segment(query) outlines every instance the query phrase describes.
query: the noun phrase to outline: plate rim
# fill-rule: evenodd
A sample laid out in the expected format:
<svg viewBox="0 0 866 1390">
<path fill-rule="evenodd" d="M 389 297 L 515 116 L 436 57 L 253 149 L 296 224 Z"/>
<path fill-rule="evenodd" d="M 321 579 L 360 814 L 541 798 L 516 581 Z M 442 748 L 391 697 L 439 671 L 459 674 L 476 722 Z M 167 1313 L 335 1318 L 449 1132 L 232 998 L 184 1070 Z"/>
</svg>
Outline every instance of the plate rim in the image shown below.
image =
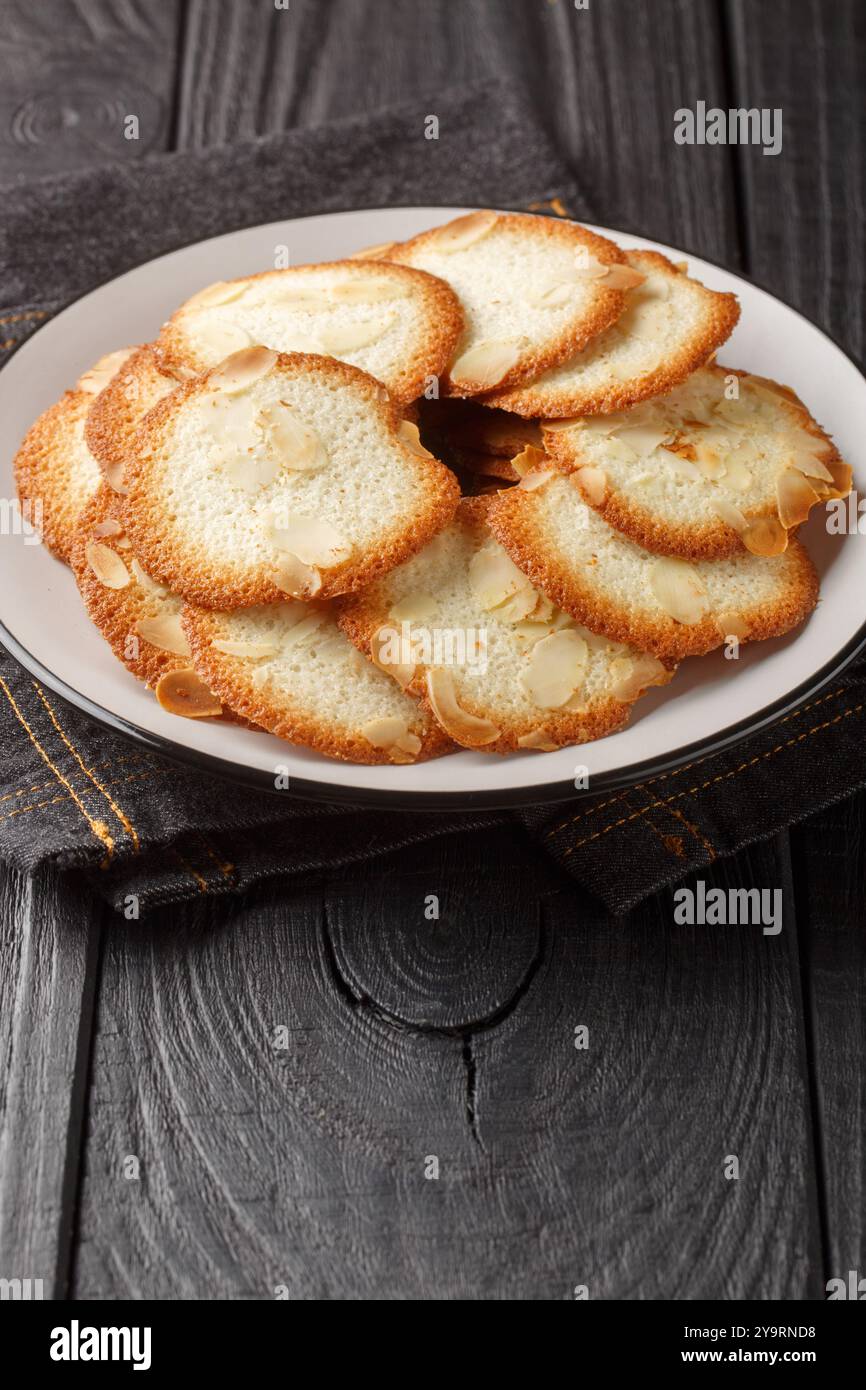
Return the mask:
<svg viewBox="0 0 866 1390">
<path fill-rule="evenodd" d="M 781 720 L 843 673 L 866 648 L 866 617 L 854 634 L 833 658 L 794 689 L 712 736 L 681 746 L 672 754 L 630 763 L 627 767 L 593 775 L 591 788 L 578 789 L 561 778 L 548 784 L 483 791 L 417 791 L 348 787 L 312 778 L 291 777 L 289 792 L 300 799 L 358 806 L 373 805 L 422 812 L 465 809 L 510 809 L 573 802 L 669 775 L 689 762 L 702 761 L 722 753 Z M 29 672 L 74 707 L 132 743 L 221 779 L 275 796 L 286 794 L 275 786 L 273 774 L 198 750 L 143 728 L 82 694 L 43 664 L 10 632 L 0 617 L 0 643 Z M 188 242 L 145 259 L 75 296 L 56 314 L 19 343 L 9 353 L 0 370 L 1 375 L 19 349 L 36 338 L 77 302 L 124 275 L 184 249 L 239 232 L 311 218 L 357 212 L 384 212 L 421 206 L 394 203 L 370 208 L 345 207 L 238 228 Z M 836 336 L 753 275 L 733 269 L 709 255 L 684 245 L 675 248 L 747 283 L 773 298 L 829 341 L 851 363 L 866 388 L 866 372 Z M 633 228 L 603 225 L 610 233 L 656 240 Z M 527 212 L 526 208 L 502 205 L 504 211 Z M 450 208 L 453 204 L 428 203 L 424 207 Z"/>
</svg>

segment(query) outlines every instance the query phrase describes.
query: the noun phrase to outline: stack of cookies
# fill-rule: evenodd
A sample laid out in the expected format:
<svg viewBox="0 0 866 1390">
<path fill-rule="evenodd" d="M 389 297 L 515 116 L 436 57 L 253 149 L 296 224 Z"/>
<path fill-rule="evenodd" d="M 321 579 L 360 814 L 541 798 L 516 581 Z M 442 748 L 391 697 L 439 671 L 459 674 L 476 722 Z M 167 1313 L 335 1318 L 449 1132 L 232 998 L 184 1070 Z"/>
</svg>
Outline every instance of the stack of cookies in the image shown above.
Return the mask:
<svg viewBox="0 0 866 1390">
<path fill-rule="evenodd" d="M 710 291 L 655 251 L 629 251 L 569 221 L 484 210 L 401 243 L 366 249 L 346 261 L 267 272 L 209 286 L 179 307 L 153 343 L 106 356 L 31 427 L 16 457 L 19 496 L 42 521 L 43 540 L 74 572 L 87 613 L 130 672 L 174 715 L 239 721 L 331 756 L 366 763 L 411 763 L 465 748 L 501 753 L 550 750 L 595 739 L 621 726 L 644 691 L 670 681 L 683 657 L 786 632 L 807 618 L 819 597 L 816 572 L 795 533 L 814 505 L 848 494 L 852 476 L 829 439 L 790 389 L 715 362 L 739 315 L 736 297 Z"/>
</svg>

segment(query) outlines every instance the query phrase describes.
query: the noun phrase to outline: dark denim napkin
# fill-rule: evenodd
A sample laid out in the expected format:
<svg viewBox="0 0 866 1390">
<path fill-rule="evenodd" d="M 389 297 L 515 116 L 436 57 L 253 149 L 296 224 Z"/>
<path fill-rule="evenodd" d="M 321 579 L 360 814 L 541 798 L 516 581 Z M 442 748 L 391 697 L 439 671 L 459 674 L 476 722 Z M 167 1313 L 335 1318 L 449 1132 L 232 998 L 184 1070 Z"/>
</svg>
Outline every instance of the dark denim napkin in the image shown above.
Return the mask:
<svg viewBox="0 0 866 1390">
<path fill-rule="evenodd" d="M 138 910 L 204 893 L 229 893 L 276 875 L 303 875 L 392 850 L 424 838 L 462 832 L 517 818 L 561 866 L 621 912 L 666 883 L 847 795 L 866 783 L 866 755 L 861 751 L 864 667 L 860 665 L 778 725 L 726 754 L 709 757 L 629 790 L 521 812 L 412 813 L 312 803 L 233 787 L 137 747 L 67 706 L 0 650 L 0 855 L 27 871 L 47 862 L 82 872 L 121 911 L 135 900 Z M 523 206 L 601 219 L 513 93 L 500 85 L 484 82 L 438 98 L 439 141 L 425 141 L 422 108 L 406 107 L 246 144 L 152 158 L 4 188 L 0 242 L 0 363 L 51 314 L 91 287 L 149 258 L 211 235 L 266 221 L 337 209 L 423 203 Z"/>
</svg>

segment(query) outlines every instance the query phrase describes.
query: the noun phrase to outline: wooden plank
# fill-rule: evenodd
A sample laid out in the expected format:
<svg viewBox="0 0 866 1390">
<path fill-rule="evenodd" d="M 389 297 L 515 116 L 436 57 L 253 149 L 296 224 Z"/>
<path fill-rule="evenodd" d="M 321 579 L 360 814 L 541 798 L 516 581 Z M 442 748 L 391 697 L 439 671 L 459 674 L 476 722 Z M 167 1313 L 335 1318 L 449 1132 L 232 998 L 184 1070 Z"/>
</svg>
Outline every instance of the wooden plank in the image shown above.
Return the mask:
<svg viewBox="0 0 866 1390">
<path fill-rule="evenodd" d="M 584 192 L 584 214 L 723 259 L 736 250 L 729 164 L 724 150 L 674 145 L 674 111 L 681 106 L 720 99 L 725 78 L 721 67 L 719 14 L 714 0 L 664 0 L 649 7 L 643 0 L 620 0 L 579 11 L 565 0 L 424 0 L 390 0 L 386 6 L 374 0 L 293 0 L 287 11 L 253 3 L 192 0 L 180 93 L 179 130 L 184 143 L 203 146 L 361 113 L 391 103 L 417 99 L 420 116 L 436 112 L 436 98 L 448 88 L 479 78 L 495 77 L 525 93 L 537 119 L 547 126 Z M 664 62 L 647 61 L 650 53 L 664 54 Z"/>
<path fill-rule="evenodd" d="M 726 0 L 736 106 L 782 110 L 782 153 L 769 157 L 750 145 L 737 150 L 744 193 L 744 227 L 749 269 L 762 283 L 789 300 L 840 339 L 842 346 L 862 361 L 866 355 L 866 275 L 858 235 L 866 192 L 866 97 L 862 77 L 866 55 L 866 14 L 857 0 L 840 0 L 830 7 L 813 0 L 782 0 L 771 8 Z M 864 880 L 862 839 L 863 797 L 826 813 L 792 832 L 792 855 L 809 1022 L 807 1041 L 821 1187 L 825 1277 L 842 1277 L 865 1264 L 863 1212 L 866 1164 L 862 1133 L 866 1080 L 862 1003 L 866 982 L 866 960 L 857 908 Z"/>
<path fill-rule="evenodd" d="M 866 940 L 859 906 L 866 881 L 866 796 L 860 795 L 815 817 L 792 832 L 793 861 L 797 868 L 798 906 L 810 1027 L 809 1033 L 824 1200 L 826 1278 L 846 1278 L 850 1270 L 866 1271 L 866 1008 Z"/>
<path fill-rule="evenodd" d="M 233 910 L 209 904 L 110 935 L 106 943 L 74 1295 L 83 1298 L 270 1298 L 278 1288 L 291 1298 L 569 1298 L 585 1283 L 592 1298 L 801 1298 L 815 1293 L 804 1086 L 797 1060 L 800 1021 L 791 994 L 791 940 L 749 927 L 677 927 L 669 894 L 650 911 L 615 924 L 507 830 L 421 847 L 343 876 L 325 895 L 263 892 Z M 771 849 L 748 855 L 750 881 L 773 883 L 780 871 Z M 706 878 L 721 887 L 739 886 L 738 873 L 725 864 Z M 489 864 L 496 891 L 478 893 L 479 863 Z M 724 1163 L 734 1153 L 741 1164 L 740 1180 L 725 1180 Z M 430 893 L 439 898 L 439 919 L 423 916 Z M 575 1048 L 576 1026 L 589 1027 L 589 1047 Z"/>
<path fill-rule="evenodd" d="M 53 872 L 40 872 L 29 882 L 5 866 L 0 871 L 0 1278 L 42 1280 L 44 1297 L 63 1297 L 66 1290 L 77 1191 L 80 1136 L 102 914 L 88 910 L 83 896 Z"/>
<path fill-rule="evenodd" d="M 34 5 L 28 0 L 12 0 L 3 6 L 0 23 L 0 182 L 63 172 L 107 161 L 132 159 L 165 147 L 170 136 L 180 7 L 179 0 L 161 0 L 156 6 L 144 0 L 53 0 L 50 5 Z M 138 138 L 126 138 L 126 117 L 138 117 Z"/>
<path fill-rule="evenodd" d="M 41 871 L 28 884 L 6 865 L 0 865 L 0 1277 L 42 1279 L 45 1297 L 66 1294 L 76 1209 L 81 1134 L 88 1070 L 88 1052 L 103 909 L 75 882 Z M 66 171 L 110 159 L 132 158 L 165 145 L 169 137 L 180 5 L 172 0 L 153 6 L 142 0 L 56 0 L 48 7 L 13 0 L 0 12 L 0 181 Z M 123 139 L 123 116 L 138 115 L 139 141 Z"/>
</svg>

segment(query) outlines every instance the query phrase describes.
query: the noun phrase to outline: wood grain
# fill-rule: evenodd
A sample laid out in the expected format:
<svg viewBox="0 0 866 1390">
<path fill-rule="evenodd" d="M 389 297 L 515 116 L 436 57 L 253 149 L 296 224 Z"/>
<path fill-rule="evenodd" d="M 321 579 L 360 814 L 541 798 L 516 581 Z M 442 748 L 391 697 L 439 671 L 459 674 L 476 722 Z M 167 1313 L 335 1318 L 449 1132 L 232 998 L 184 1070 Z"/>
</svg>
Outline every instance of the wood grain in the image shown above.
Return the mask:
<svg viewBox="0 0 866 1390">
<path fill-rule="evenodd" d="M 348 116 L 391 103 L 415 99 L 426 113 L 436 114 L 436 94 L 474 78 L 496 76 L 525 93 L 538 120 L 547 125 L 578 180 L 593 217 L 717 257 L 737 255 L 727 151 L 674 145 L 674 111 L 699 99 L 721 100 L 725 78 L 719 58 L 720 16 L 714 0 L 619 0 L 578 11 L 566 0 L 424 0 L 390 0 L 386 6 L 375 0 L 294 0 L 286 12 L 245 0 L 191 0 L 177 124 L 183 143 L 202 146 Z M 664 56 L 662 61 L 647 61 L 650 52 Z"/>
<path fill-rule="evenodd" d="M 83 913 L 82 899 L 58 876 L 46 870 L 27 882 L 6 866 L 0 872 L 0 1278 L 42 1279 L 45 1298 L 65 1296 L 76 1203 L 83 1111 L 102 913 Z"/>
<path fill-rule="evenodd" d="M 0 24 L 0 182 L 63 172 L 110 160 L 134 159 L 165 146 L 170 129 L 175 79 L 175 59 L 180 10 L 179 0 L 162 0 L 156 5 L 142 0 L 54 0 L 48 5 L 33 4 L 30 0 L 6 0 Z M 126 138 L 125 118 L 132 115 L 138 118 L 138 139 Z"/>
</svg>

